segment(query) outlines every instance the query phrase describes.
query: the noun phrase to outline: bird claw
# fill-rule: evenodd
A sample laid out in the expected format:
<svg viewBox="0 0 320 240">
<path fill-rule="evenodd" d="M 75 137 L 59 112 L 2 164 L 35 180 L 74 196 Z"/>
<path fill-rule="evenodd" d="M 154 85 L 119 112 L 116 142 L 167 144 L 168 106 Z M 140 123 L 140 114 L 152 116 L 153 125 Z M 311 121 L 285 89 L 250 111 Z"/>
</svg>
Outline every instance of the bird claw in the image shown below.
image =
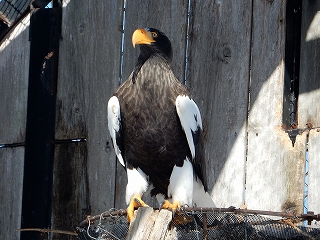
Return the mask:
<svg viewBox="0 0 320 240">
<path fill-rule="evenodd" d="M 180 209 L 180 204 L 178 202 L 174 202 L 171 204 L 168 200 L 164 200 L 164 203 L 163 203 L 161 208 L 163 209 L 167 209 L 172 211 L 172 212 L 174 218 L 174 214 L 175 216 L 176 211 Z"/>
<path fill-rule="evenodd" d="M 141 198 L 140 196 L 133 196 L 127 208 L 127 219 L 129 223 L 133 220 L 134 216 L 134 210 L 139 208 L 140 207 L 149 207 Z"/>
</svg>

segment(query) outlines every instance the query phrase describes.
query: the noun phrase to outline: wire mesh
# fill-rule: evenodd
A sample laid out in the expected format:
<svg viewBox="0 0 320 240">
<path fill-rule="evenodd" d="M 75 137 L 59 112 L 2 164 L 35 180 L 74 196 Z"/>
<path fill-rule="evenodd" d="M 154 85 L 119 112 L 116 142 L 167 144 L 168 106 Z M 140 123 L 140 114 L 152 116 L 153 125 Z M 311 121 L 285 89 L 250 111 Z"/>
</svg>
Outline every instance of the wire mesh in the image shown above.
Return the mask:
<svg viewBox="0 0 320 240">
<path fill-rule="evenodd" d="M 276 220 L 256 214 L 238 213 L 207 211 L 184 211 L 175 214 L 169 228 L 170 234 L 179 240 L 186 239 L 194 240 L 205 239 L 212 239 L 231 240 L 246 239 L 250 240 L 261 239 L 265 240 L 278 239 L 320 239 L 320 229 L 316 228 L 306 227 L 299 225 L 300 219 L 291 219 L 283 218 Z M 105 217 L 101 214 L 100 219 L 94 223 L 93 222 L 85 226 L 77 227 L 78 235 L 78 239 L 83 240 L 87 240 L 98 239 L 96 240 L 108 239 L 117 240 L 126 238 L 128 232 L 129 226 L 125 215 L 109 215 Z"/>
<path fill-rule="evenodd" d="M 88 221 L 89 225 L 82 227 L 77 227 L 78 237 L 78 239 L 83 240 L 90 240 L 94 239 L 99 240 L 106 239 L 111 240 L 115 240 L 126 239 L 126 236 L 128 232 L 129 226 L 126 216 L 117 214 L 109 214 L 113 212 L 114 211 L 110 211 L 107 213 L 109 213 L 107 217 L 103 217 L 103 213 L 100 216 L 99 222 L 98 220 L 96 224 L 91 224 L 91 221 Z"/>
</svg>

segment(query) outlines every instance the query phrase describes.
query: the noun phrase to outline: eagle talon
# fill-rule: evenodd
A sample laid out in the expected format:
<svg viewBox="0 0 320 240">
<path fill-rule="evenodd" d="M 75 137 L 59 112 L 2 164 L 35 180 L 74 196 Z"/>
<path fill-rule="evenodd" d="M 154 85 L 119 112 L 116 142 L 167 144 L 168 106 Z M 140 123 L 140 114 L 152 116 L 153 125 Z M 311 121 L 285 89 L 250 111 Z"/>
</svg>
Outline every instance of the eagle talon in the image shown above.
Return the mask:
<svg viewBox="0 0 320 240">
<path fill-rule="evenodd" d="M 175 214 L 178 210 L 179 212 L 180 206 L 181 205 L 177 202 L 175 202 L 171 204 L 168 200 L 164 200 L 164 203 L 163 203 L 161 208 L 164 209 L 168 209 L 172 211 L 173 216 L 173 218 Z"/>
<path fill-rule="evenodd" d="M 133 220 L 134 216 L 134 210 L 139 208 L 140 207 L 149 207 L 141 198 L 140 196 L 133 196 L 131 199 L 130 203 L 127 208 L 127 219 L 129 223 Z"/>
</svg>

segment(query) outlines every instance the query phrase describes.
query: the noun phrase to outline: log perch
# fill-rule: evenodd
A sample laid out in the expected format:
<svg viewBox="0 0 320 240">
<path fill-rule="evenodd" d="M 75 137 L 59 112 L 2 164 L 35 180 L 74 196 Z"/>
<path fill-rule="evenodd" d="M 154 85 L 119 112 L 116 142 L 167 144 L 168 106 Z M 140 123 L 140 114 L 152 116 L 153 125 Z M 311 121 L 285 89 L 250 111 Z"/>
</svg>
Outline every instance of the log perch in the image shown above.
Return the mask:
<svg viewBox="0 0 320 240">
<path fill-rule="evenodd" d="M 153 240 L 171 240 L 175 239 L 175 234 L 170 231 L 169 226 L 172 220 L 172 212 L 164 209 L 159 210 L 155 210 L 149 207 L 140 207 L 136 212 L 136 217 L 131 223 L 129 229 L 127 239 L 134 240 L 146 239 Z"/>
</svg>

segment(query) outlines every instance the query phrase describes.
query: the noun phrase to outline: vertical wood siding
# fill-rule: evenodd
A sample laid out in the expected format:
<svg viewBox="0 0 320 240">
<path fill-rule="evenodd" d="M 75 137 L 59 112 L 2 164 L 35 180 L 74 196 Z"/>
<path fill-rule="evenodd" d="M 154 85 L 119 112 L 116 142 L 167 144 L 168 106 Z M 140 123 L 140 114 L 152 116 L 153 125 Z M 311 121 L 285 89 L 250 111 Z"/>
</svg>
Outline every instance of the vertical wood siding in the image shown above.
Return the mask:
<svg viewBox="0 0 320 240">
<path fill-rule="evenodd" d="M 64 213 L 58 208 L 61 202 L 71 205 L 71 208 L 66 207 L 65 212 L 70 214 L 76 218 L 82 218 L 87 214 L 97 214 L 114 207 L 116 180 L 116 162 L 107 127 L 107 102 L 118 85 L 119 79 L 121 39 L 122 9 L 123 1 L 96 1 L 95 4 L 82 1 L 67 1 L 63 6 L 62 39 L 60 45 L 59 74 L 57 93 L 57 106 L 56 139 L 63 139 L 84 138 L 88 141 L 76 145 L 68 144 L 56 145 L 55 162 L 54 201 L 57 213 L 53 212 L 54 220 L 57 224 Z M 62 189 L 65 194 L 61 194 Z"/>
<path fill-rule="evenodd" d="M 29 63 L 29 53 L 30 49 L 29 42 L 29 29 L 30 15 L 27 15 L 16 28 L 12 30 L 2 42 L 0 46 L 0 140 L 0 144 L 24 143 L 25 139 L 26 120 L 27 110 L 27 106 Z M 24 156 L 25 148 L 22 146 L 11 148 L 0 148 L 0 212 L 3 217 L 0 220 L 0 239 L 8 240 L 15 239 L 19 239 L 20 233 L 15 230 L 20 228 L 22 199 L 22 189 L 24 162 Z"/>
<path fill-rule="evenodd" d="M 253 209 L 261 209 L 268 210 L 272 209 L 276 211 L 286 210 L 287 205 L 296 205 L 295 211 L 302 212 L 302 206 L 304 175 L 304 148 L 303 144 L 296 144 L 294 148 L 288 136 L 281 128 L 282 122 L 282 103 L 283 97 L 284 75 L 285 23 L 285 17 L 286 1 L 253 1 L 252 52 L 250 84 L 250 101 L 248 123 L 248 142 L 247 165 L 246 188 L 246 203 L 248 208 Z"/>
<path fill-rule="evenodd" d="M 200 108 L 203 117 L 206 145 L 207 173 L 212 196 L 217 206 L 226 207 L 232 205 L 241 206 L 244 202 L 244 193 L 246 141 L 246 125 L 248 94 L 250 51 L 251 7 L 251 1 L 236 2 L 232 1 L 208 1 L 200 2 L 192 1 L 191 10 L 189 64 L 187 79 L 187 84 Z"/>
<path fill-rule="evenodd" d="M 307 126 L 313 128 L 309 134 L 308 152 L 308 159 L 309 163 L 308 174 L 309 181 L 308 192 L 308 207 L 310 211 L 320 212 L 320 159 L 319 155 L 320 145 L 320 135 L 319 131 L 320 123 L 320 81 L 319 77 L 320 69 L 320 27 L 320 2 L 308 0 L 303 2 L 302 11 L 301 51 L 299 91 L 298 108 L 298 120 L 299 128 L 306 128 Z M 314 222 L 314 226 L 320 227 L 320 222 Z"/>
</svg>

